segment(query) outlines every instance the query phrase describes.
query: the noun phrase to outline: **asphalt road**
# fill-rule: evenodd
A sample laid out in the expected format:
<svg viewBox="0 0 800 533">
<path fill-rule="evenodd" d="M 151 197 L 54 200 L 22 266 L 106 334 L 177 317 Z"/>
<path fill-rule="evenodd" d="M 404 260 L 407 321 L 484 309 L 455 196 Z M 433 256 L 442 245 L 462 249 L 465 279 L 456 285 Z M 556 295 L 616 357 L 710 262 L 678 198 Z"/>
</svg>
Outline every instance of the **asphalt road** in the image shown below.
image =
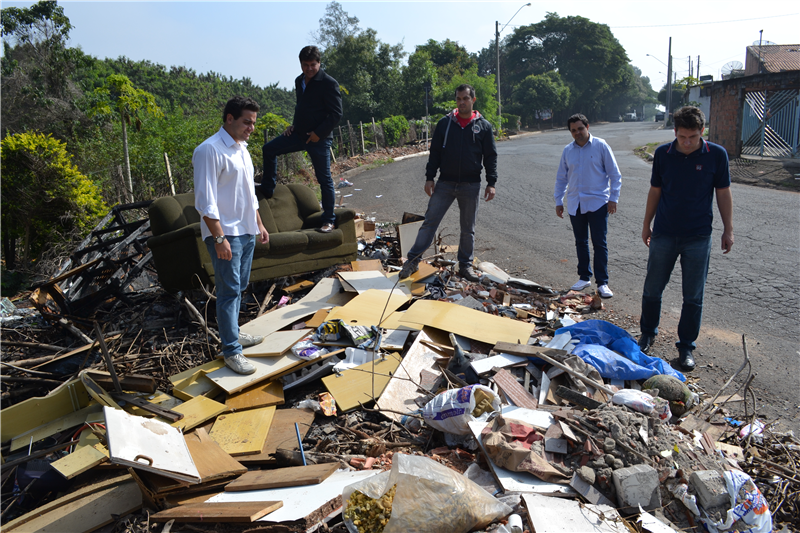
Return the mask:
<svg viewBox="0 0 800 533">
<path fill-rule="evenodd" d="M 695 354 L 699 367 L 691 374 L 713 395 L 743 361 L 741 334 L 745 334 L 756 377 L 753 384 L 761 415 L 800 432 L 800 194 L 733 184 L 735 245 L 729 254 L 721 254 L 721 221 L 715 206 L 713 249 L 706 289 L 703 324 Z M 574 242 L 569 220 L 556 217 L 552 190 L 562 148 L 573 139 L 565 129 L 517 137 L 499 144 L 497 197 L 489 203 L 481 202 L 476 233 L 476 257 L 496 264 L 512 274 L 564 291 L 577 280 Z M 652 165 L 635 155 L 632 149 L 650 142 L 668 142 L 674 137 L 671 130 L 658 129 L 662 123 L 616 123 L 590 126 L 591 133 L 606 140 L 615 153 L 623 178 L 618 212 L 609 218 L 609 284 L 616 295 L 605 306 L 617 316 L 630 315 L 635 328 L 639 312 L 648 252 L 640 237 Z M 400 221 L 403 212 L 424 214 L 428 199 L 423 190 L 426 156 L 399 161 L 349 178 L 356 186 L 345 190 L 347 206 L 376 217 L 379 221 Z M 681 305 L 680 268 L 678 264 L 665 292 L 660 333 L 654 348 L 654 354 L 674 363 L 677 353 L 673 346 Z M 446 243 L 458 244 L 457 207 L 453 206 L 439 229 Z"/>
</svg>

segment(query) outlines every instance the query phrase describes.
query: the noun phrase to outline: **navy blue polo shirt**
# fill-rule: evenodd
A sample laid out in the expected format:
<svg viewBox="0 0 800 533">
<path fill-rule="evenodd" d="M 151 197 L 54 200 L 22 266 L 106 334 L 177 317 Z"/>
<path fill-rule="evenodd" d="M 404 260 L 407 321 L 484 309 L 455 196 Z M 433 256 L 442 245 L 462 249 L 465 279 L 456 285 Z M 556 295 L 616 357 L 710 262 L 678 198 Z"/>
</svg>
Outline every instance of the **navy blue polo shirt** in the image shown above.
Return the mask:
<svg viewBox="0 0 800 533">
<path fill-rule="evenodd" d="M 713 217 L 712 204 L 715 189 L 721 189 L 730 187 L 729 165 L 727 152 L 723 147 L 703 140 L 701 148 L 688 155 L 678 152 L 676 140 L 671 143 L 658 147 L 655 152 L 650 186 L 661 188 L 661 195 L 657 209 L 652 234 L 685 237 L 711 234 Z"/>
</svg>

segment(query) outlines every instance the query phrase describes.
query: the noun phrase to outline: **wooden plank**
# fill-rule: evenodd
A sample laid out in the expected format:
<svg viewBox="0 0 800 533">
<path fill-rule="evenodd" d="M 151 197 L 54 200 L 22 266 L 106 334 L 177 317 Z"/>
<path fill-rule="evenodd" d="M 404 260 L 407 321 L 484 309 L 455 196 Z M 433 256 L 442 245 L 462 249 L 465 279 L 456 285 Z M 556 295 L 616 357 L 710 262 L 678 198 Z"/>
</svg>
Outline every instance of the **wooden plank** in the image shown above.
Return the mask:
<svg viewBox="0 0 800 533">
<path fill-rule="evenodd" d="M 326 309 L 320 309 L 314 314 L 312 318 L 308 319 L 305 323 L 307 327 L 313 328 L 317 328 L 326 321 L 330 310 Z"/>
<path fill-rule="evenodd" d="M 51 466 L 63 476 L 67 479 L 71 479 L 76 476 L 108 460 L 108 453 L 104 446 L 98 444 L 94 446 L 88 446 L 78 449 L 72 453 L 52 463 Z"/>
<path fill-rule="evenodd" d="M 96 403 L 89 406 L 69 414 L 56 419 L 48 423 L 33 429 L 14 438 L 11 442 L 10 452 L 12 452 L 28 446 L 31 442 L 35 443 L 42 439 L 56 434 L 73 427 L 82 425 L 90 415 L 102 412 L 102 406 Z M 3 410 L 3 424 L 5 424 L 5 410 Z"/>
<path fill-rule="evenodd" d="M 50 360 L 32 367 L 30 367 L 34 370 L 71 357 L 78 354 L 88 351 L 96 347 L 98 343 L 96 342 L 91 343 L 57 356 Z M 105 342 L 111 342 L 120 338 L 123 334 L 117 334 L 105 338 Z"/>
<path fill-rule="evenodd" d="M 197 428 L 196 430 L 184 436 L 188 448 L 194 461 L 203 484 L 209 482 L 245 473 L 247 468 L 224 451 L 214 439 L 202 428 Z"/>
<path fill-rule="evenodd" d="M 511 373 L 504 369 L 498 368 L 493 379 L 504 393 L 516 406 L 531 409 L 538 409 L 538 401 L 519 384 L 516 379 Z"/>
<path fill-rule="evenodd" d="M 171 383 L 175 386 L 179 386 L 185 380 L 196 379 L 197 373 L 207 374 L 224 367 L 225 366 L 223 358 L 217 358 L 217 359 L 199 366 L 191 368 L 177 374 L 173 375 L 168 378 Z"/>
<path fill-rule="evenodd" d="M 559 386 L 556 391 L 556 396 L 565 400 L 575 405 L 589 409 L 595 409 L 604 404 L 563 386 Z"/>
<path fill-rule="evenodd" d="M 421 262 L 419 265 L 419 269 L 408 278 L 412 283 L 416 283 L 421 281 L 438 272 L 438 268 L 435 267 L 426 262 Z"/>
<path fill-rule="evenodd" d="M 32 398 L 6 408 L 2 410 L 2 425 L 0 425 L 0 442 L 6 442 L 22 434 L 49 423 L 57 419 L 80 410 L 88 405 L 92 399 L 79 379 L 73 379 L 57 387 L 46 396 Z"/>
<path fill-rule="evenodd" d="M 395 292 L 390 294 L 386 292 L 377 290 L 369 290 L 357 296 L 343 307 L 334 308 L 328 316 L 328 320 L 343 319 L 347 324 L 363 326 L 381 325 L 381 318 L 386 319 L 393 312 L 408 301 L 409 296 Z"/>
<path fill-rule="evenodd" d="M 213 523 L 217 522 L 250 523 L 284 506 L 281 501 L 270 502 L 242 502 L 220 503 L 207 503 L 182 505 L 162 511 L 151 516 L 154 521 L 165 522 L 171 520 L 178 522 L 202 522 Z"/>
<path fill-rule="evenodd" d="M 243 354 L 247 357 L 271 357 L 283 355 L 290 350 L 297 342 L 314 331 L 311 329 L 301 329 L 299 330 L 290 330 L 274 332 L 266 336 L 262 342 L 254 346 L 243 349 Z"/>
<path fill-rule="evenodd" d="M 229 395 L 225 403 L 227 407 L 233 411 L 240 411 L 249 409 L 279 405 L 284 404 L 284 390 L 281 382 L 277 380 L 262 384 L 258 384 L 233 395 Z"/>
<path fill-rule="evenodd" d="M 303 280 L 299 282 L 287 287 L 282 289 L 284 293 L 288 294 L 292 294 L 312 287 L 315 285 L 313 282 L 307 280 Z"/>
<path fill-rule="evenodd" d="M 153 404 L 157 405 L 162 408 L 171 410 L 176 407 L 182 404 L 184 400 L 181 400 L 163 392 L 158 390 L 152 394 L 139 395 L 144 399 Z M 149 417 L 153 415 L 144 410 L 135 406 L 129 406 L 128 412 L 137 416 L 145 416 Z"/>
<path fill-rule="evenodd" d="M 290 353 L 279 357 L 261 358 L 255 358 L 248 360 L 256 368 L 256 372 L 249 375 L 241 375 L 226 367 L 208 374 L 208 378 L 230 395 L 255 385 L 272 379 L 286 373 L 290 373 L 302 367 L 307 362 Z"/>
<path fill-rule="evenodd" d="M 412 413 L 420 410 L 415 399 L 427 396 L 418 390 L 417 386 L 421 381 L 420 374 L 424 369 L 440 377 L 442 373 L 437 363 L 438 355 L 426 346 L 425 342 L 431 342 L 425 331 L 421 331 L 408 351 L 378 400 L 377 404 L 379 408 L 387 410 L 382 413 L 400 424 L 404 417 L 403 413 Z"/>
<path fill-rule="evenodd" d="M 173 411 L 183 414 L 183 418 L 175 422 L 170 423 L 171 427 L 180 428 L 184 433 L 229 410 L 228 406 L 215 401 L 205 396 L 198 396 L 174 408 Z"/>
<path fill-rule="evenodd" d="M 301 440 L 305 437 L 315 418 L 314 412 L 309 409 L 293 409 L 277 409 L 274 414 L 273 419 L 267 439 L 260 453 L 255 455 L 240 456 L 237 460 L 245 465 L 266 464 L 273 464 L 277 461 L 274 455 L 278 449 L 294 451 L 299 450 L 294 423 L 297 423 Z"/>
<path fill-rule="evenodd" d="M 267 437 L 275 410 L 274 406 L 243 411 L 218 416 L 209 434 L 220 446 L 224 451 L 232 456 L 256 454 L 261 452 Z"/>
<path fill-rule="evenodd" d="M 383 268 L 382 263 L 379 259 L 372 259 L 368 260 L 362 260 L 352 261 L 351 264 L 353 271 L 361 272 L 366 271 L 378 271 L 383 272 Z"/>
<path fill-rule="evenodd" d="M 387 330 L 383 335 L 381 339 L 381 348 L 388 351 L 395 351 L 402 352 L 410 332 L 406 330 Z"/>
<path fill-rule="evenodd" d="M 121 387 L 123 391 L 132 391 L 150 393 L 156 392 L 156 384 L 155 377 L 135 374 L 130 374 L 119 378 Z M 102 387 L 107 391 L 114 391 L 113 381 L 109 372 L 101 371 L 93 371 L 89 373 L 96 383 Z"/>
<path fill-rule="evenodd" d="M 121 483 L 116 479 L 102 488 L 97 488 L 100 484 L 76 491 L 3 525 L 3 531 L 19 533 L 79 533 L 93 531 L 114 521 L 113 515 L 124 516 L 142 507 L 142 493 L 137 484 L 126 474 L 126 480 Z"/>
<path fill-rule="evenodd" d="M 212 381 L 208 378 L 205 372 L 197 372 L 197 373 L 173 386 L 172 394 L 184 401 L 188 401 L 198 396 L 215 395 L 216 392 L 221 392 L 221 389 Z"/>
<path fill-rule="evenodd" d="M 383 360 L 379 359 L 321 379 L 323 383 L 334 398 L 341 411 L 345 412 L 378 398 L 381 394 L 400 364 L 402 358 L 397 354 L 391 353 Z"/>
<path fill-rule="evenodd" d="M 339 463 L 324 463 L 314 465 L 291 467 L 271 470 L 249 471 L 224 487 L 226 491 L 232 492 L 241 491 L 256 490 L 285 487 L 301 486 L 319 484 L 339 469 Z"/>
<path fill-rule="evenodd" d="M 526 343 L 536 326 L 532 324 L 490 314 L 445 302 L 430 300 L 418 300 L 412 304 L 405 314 L 403 321 L 431 326 L 463 336 L 467 338 L 493 344 L 502 341 Z"/>
</svg>

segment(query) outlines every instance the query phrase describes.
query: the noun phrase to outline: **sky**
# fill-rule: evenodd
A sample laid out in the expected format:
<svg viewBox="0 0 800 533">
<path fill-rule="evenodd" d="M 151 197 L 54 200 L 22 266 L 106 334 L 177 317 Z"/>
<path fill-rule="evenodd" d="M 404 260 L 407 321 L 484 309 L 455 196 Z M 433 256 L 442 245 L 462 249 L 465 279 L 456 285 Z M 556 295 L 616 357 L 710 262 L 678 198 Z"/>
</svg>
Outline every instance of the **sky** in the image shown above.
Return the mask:
<svg viewBox="0 0 800 533">
<path fill-rule="evenodd" d="M 563 0 L 556 2 L 532 1 L 530 7 L 521 1 L 462 1 L 454 2 L 348 2 L 340 2 L 346 13 L 359 19 L 360 29 L 373 28 L 381 41 L 394 45 L 402 43 L 407 54 L 430 39 L 440 41 L 450 38 L 475 54 L 494 40 L 496 20 L 502 29 L 501 38 L 510 34 L 515 26 L 540 22 L 549 11 L 563 17 L 580 15 L 596 22 L 606 24 L 627 52 L 630 62 L 649 77 L 656 91 L 665 84 L 669 41 L 672 36 L 672 55 L 678 79 L 688 74 L 690 55 L 695 75 L 698 54 L 700 58 L 700 74 L 720 79 L 720 70 L 731 61 L 745 62 L 745 48 L 759 40 L 760 29 L 764 40 L 779 44 L 800 44 L 800 7 L 793 1 L 709 0 L 698 2 Z M 124 57 L 171 66 L 183 66 L 199 73 L 212 71 L 237 79 L 249 77 L 256 85 L 289 88 L 300 71 L 297 54 L 303 46 L 314 43 L 310 34 L 318 29 L 328 3 L 297 0 L 292 2 L 264 1 L 238 2 L 133 2 L 105 1 L 87 2 L 64 0 L 58 2 L 74 27 L 70 35 L 70 45 L 98 58 Z M 3 1 L 2 6 L 28 7 L 34 3 Z"/>
</svg>

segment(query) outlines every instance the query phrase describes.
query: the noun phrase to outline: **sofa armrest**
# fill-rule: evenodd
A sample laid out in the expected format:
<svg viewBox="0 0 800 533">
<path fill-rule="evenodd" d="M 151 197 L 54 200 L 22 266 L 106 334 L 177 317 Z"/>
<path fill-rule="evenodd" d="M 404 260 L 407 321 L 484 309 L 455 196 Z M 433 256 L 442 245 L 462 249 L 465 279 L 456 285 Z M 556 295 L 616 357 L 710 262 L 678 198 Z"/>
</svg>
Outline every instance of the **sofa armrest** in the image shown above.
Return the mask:
<svg viewBox="0 0 800 533">
<path fill-rule="evenodd" d="M 147 240 L 147 244 L 150 249 L 158 248 L 176 243 L 185 239 L 199 239 L 200 235 L 199 223 L 193 224 L 164 234 L 151 237 Z"/>
<path fill-rule="evenodd" d="M 354 220 L 355 216 L 355 211 L 347 208 L 338 208 L 333 211 L 336 216 L 336 227 L 349 221 Z M 322 225 L 322 211 L 310 215 L 304 220 L 303 229 L 320 228 Z"/>
</svg>

